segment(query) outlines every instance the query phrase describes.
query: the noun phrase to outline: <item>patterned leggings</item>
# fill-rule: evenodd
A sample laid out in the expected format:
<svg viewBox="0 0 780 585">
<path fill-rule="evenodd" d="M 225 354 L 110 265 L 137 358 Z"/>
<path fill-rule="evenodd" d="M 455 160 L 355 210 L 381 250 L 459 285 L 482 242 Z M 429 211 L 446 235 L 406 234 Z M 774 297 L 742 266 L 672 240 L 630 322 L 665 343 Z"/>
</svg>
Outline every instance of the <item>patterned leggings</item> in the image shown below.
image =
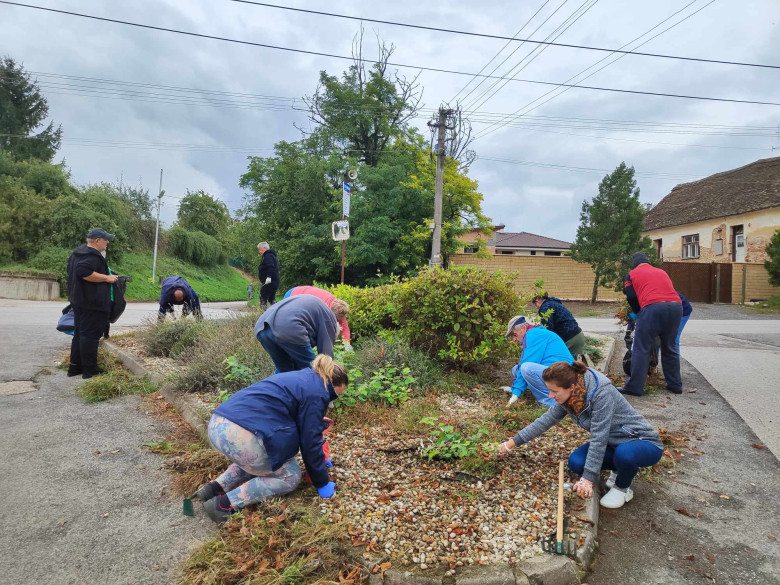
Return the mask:
<svg viewBox="0 0 780 585">
<path fill-rule="evenodd" d="M 270 461 L 262 440 L 251 432 L 223 417 L 215 414 L 211 418 L 208 428 L 209 439 L 215 448 L 234 463 L 222 474 L 216 480 L 226 492 L 233 508 L 242 508 L 269 498 L 286 494 L 294 490 L 301 481 L 302 471 L 295 458 L 288 459 L 277 471 L 272 471 Z"/>
</svg>

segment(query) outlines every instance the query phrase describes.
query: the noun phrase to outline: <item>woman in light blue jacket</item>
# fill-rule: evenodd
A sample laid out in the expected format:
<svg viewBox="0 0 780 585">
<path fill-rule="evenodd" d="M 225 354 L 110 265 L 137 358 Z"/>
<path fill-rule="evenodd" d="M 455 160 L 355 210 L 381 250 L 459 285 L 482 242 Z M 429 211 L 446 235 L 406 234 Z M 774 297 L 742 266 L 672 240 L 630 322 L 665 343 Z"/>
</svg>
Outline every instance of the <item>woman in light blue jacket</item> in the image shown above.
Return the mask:
<svg viewBox="0 0 780 585">
<path fill-rule="evenodd" d="M 631 484 L 640 468 L 652 466 L 662 458 L 663 448 L 659 433 L 644 417 L 637 413 L 606 376 L 580 362 L 559 362 L 545 368 L 542 377 L 555 404 L 544 414 L 500 446 L 500 454 L 506 454 L 512 449 L 539 436 L 568 415 L 582 428 L 590 432 L 590 441 L 579 447 L 569 456 L 568 465 L 570 470 L 582 477 L 573 487 L 582 498 L 589 498 L 603 468 L 612 471 L 606 485 L 611 489 L 599 502 L 606 508 L 619 508 L 634 497 Z"/>
</svg>

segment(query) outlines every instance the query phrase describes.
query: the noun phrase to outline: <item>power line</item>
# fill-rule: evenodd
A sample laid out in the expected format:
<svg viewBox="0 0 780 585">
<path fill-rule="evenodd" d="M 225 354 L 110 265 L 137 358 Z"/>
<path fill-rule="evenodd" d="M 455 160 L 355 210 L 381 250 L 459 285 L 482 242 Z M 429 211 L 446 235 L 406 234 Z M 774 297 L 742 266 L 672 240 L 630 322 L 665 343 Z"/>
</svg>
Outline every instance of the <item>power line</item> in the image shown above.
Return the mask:
<svg viewBox="0 0 780 585">
<path fill-rule="evenodd" d="M 572 88 L 554 88 L 515 111 L 511 116 L 521 117 L 535 110 L 566 92 Z M 692 0 L 691 2 L 654 26 L 644 33 L 620 47 L 622 49 L 637 41 L 697 2 L 699 0 Z M 684 22 L 714 2 L 716 0 L 712 0 L 708 3 L 657 34 L 641 43 L 636 48 L 643 46 L 659 36 L 665 33 Z M 621 54 L 615 59 L 589 74 L 585 77 L 576 82 L 577 85 L 626 56 L 625 54 Z M 610 58 L 612 54 L 604 57 L 600 60 L 565 80 L 565 84 L 581 75 L 602 62 Z M 489 127 L 481 132 L 474 140 L 483 137 L 501 128 L 504 124 L 501 121 L 493 125 L 496 127 Z M 555 92 L 558 92 L 543 102 L 536 105 L 533 108 L 527 109 L 536 102 Z"/>
<path fill-rule="evenodd" d="M 192 32 L 107 18 L 50 8 L 0 0 L 0 4 L 3 4 L 80 17 L 100 21 L 177 34 L 188 36 L 257 47 L 344 60 L 372 63 L 372 60 L 308 50 L 285 47 Z M 747 100 L 657 92 L 578 85 L 524 79 L 510 78 L 512 81 L 532 84 L 583 89 L 635 95 L 646 95 L 660 97 L 758 105 L 780 106 L 780 103 L 754 100 Z M 493 79 L 508 79 L 504 77 L 470 73 L 446 69 L 387 62 L 389 66 L 456 75 L 485 77 Z"/>
<path fill-rule="evenodd" d="M 523 42 L 567 48 L 615 53 L 623 53 L 638 56 L 671 59 L 718 64 L 754 67 L 776 69 L 780 69 L 780 65 L 761 64 L 671 55 L 667 54 L 636 52 L 590 46 L 542 41 L 490 34 L 443 28 L 362 17 L 278 5 L 248 0 L 229 0 L 234 2 L 265 7 L 344 19 L 418 29 L 439 32 L 518 42 Z"/>
</svg>

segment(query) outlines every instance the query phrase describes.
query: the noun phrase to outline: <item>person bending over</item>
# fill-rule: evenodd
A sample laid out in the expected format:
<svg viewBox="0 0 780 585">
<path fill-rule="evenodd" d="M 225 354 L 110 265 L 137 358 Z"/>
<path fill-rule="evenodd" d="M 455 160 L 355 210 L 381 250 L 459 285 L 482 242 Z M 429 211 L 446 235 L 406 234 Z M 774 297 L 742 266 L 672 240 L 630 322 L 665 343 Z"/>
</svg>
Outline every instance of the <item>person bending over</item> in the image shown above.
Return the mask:
<svg viewBox="0 0 780 585">
<path fill-rule="evenodd" d="M 537 308 L 541 323 L 544 327 L 558 335 L 564 342 L 574 358 L 577 359 L 583 355 L 586 342 L 585 335 L 572 314 L 564 305 L 561 300 L 555 297 L 550 297 L 546 292 L 533 298 L 533 303 Z"/>
<path fill-rule="evenodd" d="M 311 295 L 316 297 L 323 301 L 334 313 L 340 326 L 340 334 L 342 338 L 346 343 L 349 350 L 351 342 L 351 334 L 348 323 L 346 318 L 349 310 L 349 305 L 344 301 L 337 298 L 327 290 L 312 286 L 298 286 L 290 289 L 285 293 L 283 298 L 305 294 Z"/>
<path fill-rule="evenodd" d="M 163 320 L 168 312 L 174 314 L 174 305 L 182 305 L 182 316 L 186 316 L 192 314 L 198 319 L 202 319 L 202 313 L 198 295 L 183 276 L 170 276 L 163 281 L 159 303 L 158 320 Z"/>
<path fill-rule="evenodd" d="M 542 376 L 555 405 L 544 414 L 500 446 L 500 454 L 505 454 L 517 447 L 541 435 L 568 415 L 581 427 L 590 433 L 590 441 L 575 449 L 568 458 L 568 468 L 581 477 L 573 489 L 583 498 L 589 498 L 603 468 L 612 471 L 605 485 L 610 489 L 599 501 L 605 508 L 619 508 L 633 498 L 632 482 L 640 468 L 652 466 L 661 459 L 663 452 L 662 442 L 656 429 L 627 402 L 606 376 L 580 362 L 558 362 L 545 369 Z"/>
</svg>

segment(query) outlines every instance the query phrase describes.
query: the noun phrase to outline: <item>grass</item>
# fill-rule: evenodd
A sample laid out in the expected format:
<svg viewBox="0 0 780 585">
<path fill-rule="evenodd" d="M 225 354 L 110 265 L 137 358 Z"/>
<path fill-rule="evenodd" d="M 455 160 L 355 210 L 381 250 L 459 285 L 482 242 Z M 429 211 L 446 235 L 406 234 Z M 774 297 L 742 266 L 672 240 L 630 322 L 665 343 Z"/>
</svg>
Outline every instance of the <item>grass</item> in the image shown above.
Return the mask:
<svg viewBox="0 0 780 585">
<path fill-rule="evenodd" d="M 36 275 L 42 275 L 57 278 L 57 276 L 46 271 L 30 267 L 18 263 L 8 262 L 10 263 L 0 264 L 0 272 L 6 272 L 15 274 Z"/>
<path fill-rule="evenodd" d="M 184 277 L 198 294 L 201 302 L 247 300 L 247 286 L 251 282 L 242 272 L 226 264 L 208 267 L 200 267 L 172 257 L 158 256 L 156 270 L 158 276 L 180 275 Z M 159 299 L 160 285 L 150 282 L 152 269 L 152 254 L 125 253 L 121 263 L 111 265 L 111 270 L 118 274 L 131 276 L 135 279 L 127 288 L 126 299 L 136 301 L 154 301 Z M 257 291 L 257 285 L 253 283 Z"/>
<path fill-rule="evenodd" d="M 599 362 L 603 356 L 601 349 L 604 343 L 604 339 L 598 339 L 590 336 L 586 336 L 586 344 L 584 350 L 584 352 L 594 364 Z"/>
<path fill-rule="evenodd" d="M 106 374 L 94 377 L 86 381 L 78 387 L 77 392 L 87 403 L 98 403 L 116 397 L 137 394 L 148 394 L 154 392 L 158 386 L 147 377 L 142 378 L 134 376 L 128 372 L 121 370 L 113 370 Z"/>
<path fill-rule="evenodd" d="M 762 314 L 780 314 L 780 295 L 775 295 L 766 300 L 753 305 L 748 306 L 752 312 Z"/>
</svg>

